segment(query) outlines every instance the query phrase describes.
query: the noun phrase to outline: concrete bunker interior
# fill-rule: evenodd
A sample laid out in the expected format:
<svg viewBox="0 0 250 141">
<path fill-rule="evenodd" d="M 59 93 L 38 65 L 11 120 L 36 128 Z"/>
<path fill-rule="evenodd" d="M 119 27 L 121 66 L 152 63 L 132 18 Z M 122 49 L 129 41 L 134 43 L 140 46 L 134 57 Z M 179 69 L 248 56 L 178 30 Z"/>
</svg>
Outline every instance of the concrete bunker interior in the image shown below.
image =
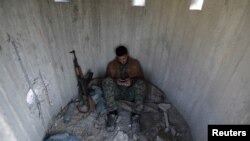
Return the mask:
<svg viewBox="0 0 250 141">
<path fill-rule="evenodd" d="M 69 3 L 56 3 L 52 0 L 1 0 L 0 5 L 0 85 L 0 129 L 3 140 L 24 141 L 39 141 L 43 139 L 47 130 L 53 119 L 70 100 L 77 95 L 77 84 L 72 63 L 72 56 L 68 52 L 73 49 L 77 50 L 78 61 L 85 73 L 90 68 L 94 73 L 94 77 L 103 76 L 107 62 L 114 58 L 113 48 L 119 44 L 123 44 L 127 46 L 131 55 L 141 62 L 146 78 L 164 92 L 173 105 L 177 108 L 189 125 L 194 141 L 207 141 L 207 124 L 250 124 L 250 89 L 249 85 L 250 75 L 250 51 L 249 47 L 250 25 L 250 2 L 246 0 L 237 1 L 233 0 L 205 0 L 201 11 L 189 11 L 191 0 L 146 0 L 145 7 L 133 7 L 130 0 L 73 0 Z M 27 96 L 31 88 L 38 91 L 42 88 L 40 100 L 43 120 L 39 117 L 39 111 L 30 112 L 33 103 L 27 104 Z"/>
</svg>

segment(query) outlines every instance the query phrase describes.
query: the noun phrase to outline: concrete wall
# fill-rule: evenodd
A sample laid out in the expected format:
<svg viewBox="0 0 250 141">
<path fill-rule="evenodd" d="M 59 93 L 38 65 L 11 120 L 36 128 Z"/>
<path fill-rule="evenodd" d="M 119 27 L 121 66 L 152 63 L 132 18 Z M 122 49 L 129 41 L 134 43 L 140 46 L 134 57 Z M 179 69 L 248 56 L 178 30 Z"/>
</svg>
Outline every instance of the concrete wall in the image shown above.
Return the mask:
<svg viewBox="0 0 250 141">
<path fill-rule="evenodd" d="M 37 141 L 42 139 L 52 118 L 71 98 L 77 95 L 77 90 L 72 61 L 72 56 L 68 52 L 74 48 L 77 52 L 78 60 L 83 70 L 92 69 L 96 76 L 102 76 L 108 61 L 114 57 L 113 48 L 119 44 L 123 44 L 129 47 L 131 55 L 139 59 L 144 69 L 147 79 L 151 81 L 164 91 L 172 102 L 184 116 L 191 128 L 195 141 L 207 140 L 207 124 L 250 124 L 250 89 L 249 85 L 250 77 L 250 49 L 249 45 L 250 27 L 250 2 L 246 0 L 205 0 L 203 11 L 189 11 L 190 0 L 147 0 L 146 7 L 132 7 L 129 0 L 75 0 L 71 3 L 56 4 L 51 0 L 0 0 L 0 7 L 0 94 L 0 130 L 4 140 Z M 28 91 L 37 95 L 40 103 L 28 105 L 26 101 Z M 40 107 L 40 117 L 38 107 Z"/>
</svg>

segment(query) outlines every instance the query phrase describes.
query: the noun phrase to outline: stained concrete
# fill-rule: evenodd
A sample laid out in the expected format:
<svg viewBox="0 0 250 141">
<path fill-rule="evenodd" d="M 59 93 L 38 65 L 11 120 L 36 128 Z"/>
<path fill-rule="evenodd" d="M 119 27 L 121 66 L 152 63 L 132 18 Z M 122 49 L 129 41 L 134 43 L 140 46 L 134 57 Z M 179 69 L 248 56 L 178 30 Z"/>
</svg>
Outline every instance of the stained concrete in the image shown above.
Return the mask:
<svg viewBox="0 0 250 141">
<path fill-rule="evenodd" d="M 208 0 L 204 2 L 202 11 L 189 11 L 190 0 L 148 0 L 145 7 L 131 7 L 129 0 L 74 0 L 70 3 L 55 3 L 51 0 L 1 0 L 0 5 L 0 93 L 0 121 L 4 123 L 0 129 L 6 139 L 31 141 L 36 140 L 41 140 L 51 120 L 68 101 L 77 94 L 77 90 L 72 61 L 72 56 L 68 52 L 73 49 L 77 51 L 78 60 L 84 71 L 90 68 L 94 71 L 95 76 L 102 76 L 108 61 L 114 57 L 113 48 L 119 44 L 124 44 L 128 47 L 132 56 L 139 59 L 145 72 L 146 79 L 152 82 L 165 92 L 171 101 L 185 118 L 191 128 L 193 136 L 196 141 L 207 140 L 207 124 L 250 124 L 250 99 L 249 95 L 250 91 L 249 83 L 250 79 L 249 69 L 250 53 L 249 45 L 250 27 L 250 2 L 246 0 L 237 1 L 233 0 Z M 29 90 L 33 88 L 34 81 L 39 78 L 41 73 L 43 78 L 48 84 L 44 87 L 48 92 L 53 105 L 49 104 L 48 100 L 41 100 L 41 116 L 30 111 L 26 102 L 26 96 Z"/>
</svg>

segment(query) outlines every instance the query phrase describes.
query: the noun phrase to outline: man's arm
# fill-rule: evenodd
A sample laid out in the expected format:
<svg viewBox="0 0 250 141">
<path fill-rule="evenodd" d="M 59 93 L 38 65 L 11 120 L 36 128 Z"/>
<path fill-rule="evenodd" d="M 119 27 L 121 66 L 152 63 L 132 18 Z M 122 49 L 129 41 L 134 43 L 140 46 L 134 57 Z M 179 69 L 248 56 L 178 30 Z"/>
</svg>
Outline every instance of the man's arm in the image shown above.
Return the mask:
<svg viewBox="0 0 250 141">
<path fill-rule="evenodd" d="M 108 63 L 106 70 L 106 77 L 111 77 L 111 76 L 110 63 Z"/>
<path fill-rule="evenodd" d="M 112 62 L 108 63 L 106 70 L 106 77 L 110 77 L 111 78 L 119 85 L 123 85 L 123 81 L 122 83 L 119 78 L 116 78 L 112 75 L 114 75 L 114 69 L 113 71 L 112 69 Z M 112 74 L 112 70 L 113 72 Z"/>
<path fill-rule="evenodd" d="M 144 79 L 144 75 L 140 62 L 138 60 L 138 75 L 137 73 L 138 76 L 137 77 L 141 79 Z"/>
<path fill-rule="evenodd" d="M 134 81 L 138 79 L 144 79 L 144 74 L 141 66 L 139 61 L 136 60 L 135 64 L 134 62 L 133 70 L 134 72 L 132 76 L 129 77 Z"/>
<path fill-rule="evenodd" d="M 133 82 L 137 80 L 138 79 L 142 79 L 144 78 L 144 74 L 141 66 L 139 62 L 140 61 L 135 60 L 137 61 L 132 65 L 134 65 L 133 68 L 134 66 L 135 75 L 133 76 L 131 76 L 124 81 L 119 83 L 119 82 L 116 84 L 126 86 L 131 86 Z"/>
</svg>

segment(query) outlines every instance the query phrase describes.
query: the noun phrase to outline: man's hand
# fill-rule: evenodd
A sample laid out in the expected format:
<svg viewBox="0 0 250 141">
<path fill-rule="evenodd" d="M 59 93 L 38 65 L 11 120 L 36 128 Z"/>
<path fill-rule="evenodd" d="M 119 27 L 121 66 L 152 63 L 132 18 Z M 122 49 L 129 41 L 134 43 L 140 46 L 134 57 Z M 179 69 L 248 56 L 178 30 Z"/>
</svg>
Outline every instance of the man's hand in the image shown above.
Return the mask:
<svg viewBox="0 0 250 141">
<path fill-rule="evenodd" d="M 132 82 L 133 81 L 129 78 L 128 78 L 124 80 L 118 79 L 117 82 L 118 86 L 119 85 L 128 87 L 131 86 Z"/>
<path fill-rule="evenodd" d="M 127 78 L 125 82 L 125 86 L 129 87 L 130 85 L 131 87 L 132 82 L 133 81 L 129 78 Z"/>
</svg>

